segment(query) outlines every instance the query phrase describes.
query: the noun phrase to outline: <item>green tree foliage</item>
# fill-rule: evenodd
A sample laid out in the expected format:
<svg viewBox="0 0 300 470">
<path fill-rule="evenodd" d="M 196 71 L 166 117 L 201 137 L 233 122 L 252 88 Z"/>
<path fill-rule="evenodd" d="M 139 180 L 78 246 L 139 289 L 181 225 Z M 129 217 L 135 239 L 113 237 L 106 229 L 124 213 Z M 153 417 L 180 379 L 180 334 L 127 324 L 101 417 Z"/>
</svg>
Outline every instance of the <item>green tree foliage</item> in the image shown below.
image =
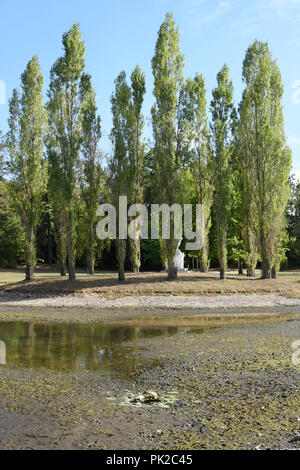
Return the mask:
<svg viewBox="0 0 300 470">
<path fill-rule="evenodd" d="M 158 202 L 172 205 L 179 202 L 181 188 L 182 170 L 182 139 L 180 133 L 178 109 L 181 88 L 183 83 L 183 74 L 184 58 L 180 51 L 180 44 L 179 33 L 174 21 L 172 14 L 168 13 L 159 30 L 155 50 L 155 54 L 152 60 L 152 68 L 154 79 L 154 88 L 155 104 L 152 109 L 152 117 L 154 141 L 154 168 L 158 198 Z M 171 239 L 164 241 L 165 248 L 168 261 L 168 278 L 172 280 L 178 278 L 174 263 L 174 258 L 178 242 L 174 237 L 174 217 L 171 216 Z"/>
<path fill-rule="evenodd" d="M 214 209 L 216 217 L 217 244 L 220 267 L 220 278 L 225 280 L 227 267 L 227 248 L 228 226 L 231 208 L 232 182 L 232 154 L 233 150 L 232 139 L 232 123 L 234 107 L 233 106 L 233 86 L 229 76 L 229 69 L 225 64 L 217 76 L 218 87 L 213 90 L 213 99 L 211 103 L 212 122 L 211 126 L 213 154 L 213 182 L 215 190 L 214 195 Z"/>
<path fill-rule="evenodd" d="M 195 79 L 187 79 L 181 90 L 180 101 L 180 128 L 182 137 L 180 140 L 184 154 L 191 172 L 195 190 L 196 198 L 192 201 L 197 204 L 202 204 L 204 208 L 204 246 L 197 255 L 200 259 L 200 268 L 203 272 L 207 272 L 209 268 L 209 242 L 208 237 L 211 226 L 211 209 L 213 196 L 212 175 L 212 154 L 209 139 L 209 133 L 206 110 L 206 98 L 205 81 L 203 76 L 196 74 Z M 185 202 L 192 202 L 187 200 L 185 194 Z"/>
<path fill-rule="evenodd" d="M 110 136 L 113 146 L 113 154 L 109 164 L 109 172 L 111 191 L 111 200 L 119 215 L 119 197 L 128 196 L 130 187 L 129 174 L 129 148 L 128 143 L 130 140 L 130 128 L 129 124 L 131 111 L 130 107 L 131 99 L 131 90 L 126 81 L 126 74 L 123 70 L 115 80 L 115 91 L 111 98 L 113 121 L 113 127 Z M 119 218 L 117 215 L 116 254 L 119 268 L 119 281 L 125 281 L 125 269 L 124 267 L 126 255 L 126 239 L 119 236 L 118 228 L 119 226 Z"/>
<path fill-rule="evenodd" d="M 47 167 L 43 155 L 44 146 L 43 139 L 45 131 L 46 116 L 43 104 L 42 89 L 43 79 L 37 57 L 35 55 L 28 64 L 21 78 L 22 93 L 21 98 L 15 89 L 9 104 L 10 115 L 9 119 L 8 146 L 9 158 L 8 167 L 12 178 L 9 183 L 10 193 L 15 207 L 19 215 L 25 235 L 25 245 L 26 279 L 31 281 L 36 261 L 36 247 L 35 243 L 36 229 L 40 219 L 43 206 L 42 201 L 46 190 L 47 180 Z"/>
<path fill-rule="evenodd" d="M 131 76 L 131 100 L 128 124 L 130 134 L 129 147 L 129 180 L 130 184 L 129 193 L 129 205 L 143 203 L 144 193 L 144 168 L 145 144 L 141 141 L 144 124 L 144 119 L 142 113 L 142 107 L 146 90 L 145 76 L 138 65 L 134 70 Z M 141 255 L 139 229 L 141 227 L 137 227 L 136 239 L 129 238 L 130 254 L 130 259 L 133 272 L 139 272 L 141 264 Z"/>
<path fill-rule="evenodd" d="M 1 180 L 4 176 L 5 172 L 5 166 L 4 155 L 6 144 L 5 138 L 3 136 L 1 130 L 0 131 L 0 178 Z"/>
<path fill-rule="evenodd" d="M 21 228 L 20 220 L 13 206 L 9 195 L 8 184 L 6 181 L 0 179 L 0 266 L 4 268 L 16 268 L 17 263 L 24 260 L 24 234 Z"/>
<path fill-rule="evenodd" d="M 142 112 L 142 106 L 146 89 L 145 86 L 145 75 L 137 65 L 131 76 L 131 86 L 127 85 L 126 74 L 123 70 L 115 81 L 115 90 L 111 99 L 113 119 L 113 128 L 110 136 L 113 145 L 114 151 L 109 167 L 112 193 L 112 198 L 116 208 L 119 209 L 119 196 L 127 196 L 129 205 L 138 204 L 143 203 L 144 187 L 144 166 L 145 146 L 141 140 L 144 123 Z M 130 255 L 130 260 L 133 272 L 138 272 L 141 264 L 140 247 L 140 227 L 137 226 L 136 239 L 129 239 Z M 118 264 L 119 264 L 119 280 L 125 280 L 124 266 L 126 255 L 126 240 L 119 238 L 117 233 L 116 247 Z M 134 220 L 132 216 L 130 222 Z"/>
<path fill-rule="evenodd" d="M 63 35 L 63 41 L 64 55 L 57 60 L 51 70 L 48 97 L 49 120 L 51 155 L 54 165 L 53 171 L 57 176 L 57 182 L 60 186 L 59 200 L 65 212 L 61 218 L 66 227 L 66 239 L 69 273 L 69 280 L 75 280 L 75 233 L 76 211 L 76 199 L 75 195 L 77 179 L 78 162 L 82 136 L 82 118 L 85 99 L 83 91 L 86 84 L 86 77 L 84 73 L 85 63 L 85 47 L 78 24 L 74 24 L 70 30 Z"/>
<path fill-rule="evenodd" d="M 61 170 L 60 163 L 59 152 L 53 145 L 55 140 L 51 136 L 55 134 L 49 134 L 48 141 L 49 142 L 47 152 L 49 177 L 48 186 L 49 211 L 54 231 L 54 236 L 56 243 L 57 262 L 59 263 L 61 276 L 66 276 L 67 242 L 66 217 L 66 211 L 64 203 L 64 189 L 63 184 L 64 178 Z"/>
<path fill-rule="evenodd" d="M 283 233 L 284 215 L 289 193 L 288 179 L 291 168 L 291 153 L 286 144 L 282 106 L 283 89 L 281 77 L 278 66 L 272 57 L 267 43 L 256 41 L 248 48 L 243 66 L 243 79 L 245 83 L 245 88 L 240 108 L 240 119 L 239 140 L 241 144 L 241 178 L 243 187 L 242 196 L 244 201 L 246 224 L 251 226 L 251 232 L 255 234 L 257 245 L 259 246 L 262 263 L 262 278 L 268 278 L 272 277 L 272 269 L 278 266 L 280 243 L 279 239 Z"/>
<path fill-rule="evenodd" d="M 101 123 L 100 118 L 97 114 L 96 99 L 95 93 L 92 87 L 90 76 L 85 75 L 82 88 L 83 113 L 82 120 L 82 139 L 81 144 L 82 156 L 80 185 L 81 183 L 81 194 L 85 207 L 85 211 L 84 222 L 86 238 L 87 260 L 87 272 L 94 275 L 95 255 L 95 248 L 96 244 L 95 235 L 96 213 L 99 204 L 104 191 L 104 173 L 101 166 L 101 155 L 98 146 L 99 141 L 101 137 Z"/>
<path fill-rule="evenodd" d="M 149 207 L 154 203 L 173 205 L 203 204 L 205 227 L 204 246 L 201 251 L 188 252 L 189 256 L 205 273 L 211 264 L 220 264 L 220 278 L 225 280 L 228 261 L 238 265 L 240 274 L 246 265 L 248 276 L 255 276 L 257 261 L 262 261 L 262 278 L 275 277 L 282 262 L 287 259 L 291 266 L 299 268 L 300 210 L 299 182 L 288 178 L 291 166 L 291 153 L 286 143 L 282 106 L 283 88 L 279 69 L 272 57 L 267 44 L 256 40 L 248 49 L 243 65 L 244 92 L 237 113 L 233 104 L 233 87 L 226 64 L 219 72 L 210 107 L 212 120 L 208 123 L 205 80 L 202 75 L 183 80 L 184 59 L 181 53 L 179 33 L 172 14 L 168 13 L 159 30 L 152 62 L 154 104 L 151 111 L 154 144 L 146 147 L 143 137 L 145 121 L 142 111 L 146 90 L 145 75 L 137 65 L 127 83 L 125 71 L 117 77 L 111 101 L 113 124 L 110 136 L 113 152 L 106 164 L 100 151 L 101 124 L 90 76 L 85 73 L 85 46 L 77 23 L 63 37 L 63 53 L 51 69 L 46 112 L 43 106 L 42 87 L 43 81 L 37 57 L 33 57 L 22 76 L 22 91 L 14 90 L 9 106 L 9 132 L 4 136 L 0 135 L 0 265 L 13 266 L 25 259 L 27 279 L 31 279 L 37 259 L 52 261 L 51 249 L 60 266 L 61 274 L 66 276 L 68 262 L 70 280 L 75 279 L 75 260 L 82 266 L 87 262 L 87 272 L 92 275 L 102 256 L 107 268 L 116 267 L 110 252 L 105 255 L 104 250 L 110 248 L 110 240 L 102 241 L 95 237 L 97 206 L 103 202 L 112 202 L 119 216 L 119 196 L 127 196 L 128 205 L 144 203 Z M 131 239 L 132 232 L 120 234 L 118 219 L 116 249 L 120 280 L 125 280 L 125 263 L 129 262 L 133 271 L 138 272 L 140 268 L 167 267 L 169 280 L 178 278 L 173 259 L 181 236 L 175 233 L 174 214 L 171 214 L 171 240 L 140 240 L 140 226 L 135 240 Z M 140 211 L 137 206 L 126 221 L 136 225 Z M 53 235 L 56 243 L 50 243 Z"/>
<path fill-rule="evenodd" d="M 291 187 L 290 196 L 287 207 L 286 214 L 287 225 L 288 245 L 287 255 L 289 264 L 292 268 L 300 267 L 299 263 L 300 257 L 300 182 L 296 180 L 294 176 L 292 176 L 289 181 L 290 187 Z"/>
</svg>

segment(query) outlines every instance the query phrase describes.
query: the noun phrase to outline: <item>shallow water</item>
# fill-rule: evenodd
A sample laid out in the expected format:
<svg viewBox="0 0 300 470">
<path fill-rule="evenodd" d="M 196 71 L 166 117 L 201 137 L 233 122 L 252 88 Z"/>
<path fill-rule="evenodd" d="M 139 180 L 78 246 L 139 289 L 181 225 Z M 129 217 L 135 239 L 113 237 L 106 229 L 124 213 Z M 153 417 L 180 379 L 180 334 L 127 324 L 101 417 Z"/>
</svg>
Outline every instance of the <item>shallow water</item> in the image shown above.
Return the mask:
<svg viewBox="0 0 300 470">
<path fill-rule="evenodd" d="M 15 322 L 0 322 L 0 367 L 13 367 L 37 369 L 44 368 L 61 371 L 72 371 L 85 370 L 112 375 L 127 375 L 134 370 L 147 365 L 139 359 L 137 354 L 138 348 L 131 345 L 128 341 L 135 341 L 141 338 L 148 338 L 160 336 L 170 336 L 179 332 L 186 333 L 190 329 L 175 327 L 139 327 L 81 324 L 46 324 Z"/>
</svg>

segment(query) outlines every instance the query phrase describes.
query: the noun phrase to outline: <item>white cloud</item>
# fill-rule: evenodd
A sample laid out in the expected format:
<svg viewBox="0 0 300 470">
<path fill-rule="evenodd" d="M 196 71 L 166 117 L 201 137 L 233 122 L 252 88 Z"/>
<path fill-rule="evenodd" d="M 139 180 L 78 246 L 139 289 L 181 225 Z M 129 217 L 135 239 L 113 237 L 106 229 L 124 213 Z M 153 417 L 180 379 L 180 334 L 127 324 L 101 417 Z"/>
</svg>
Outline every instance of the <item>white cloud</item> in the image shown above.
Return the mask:
<svg viewBox="0 0 300 470">
<path fill-rule="evenodd" d="M 300 20 L 300 0 L 259 0 L 257 4 L 257 9 L 262 13 L 273 13 L 280 17 L 285 18 L 291 17 L 291 13 L 294 19 Z"/>
<path fill-rule="evenodd" d="M 230 2 L 226 1 L 220 1 L 214 11 L 210 14 L 202 18 L 198 18 L 198 23 L 201 24 L 215 21 L 216 20 L 220 17 L 227 13 L 231 7 L 231 6 Z"/>
<path fill-rule="evenodd" d="M 283 21 L 300 23 L 300 0 L 254 0 L 251 2 L 239 2 L 241 6 L 240 7 L 239 16 L 238 20 L 235 20 L 227 26 L 241 35 L 254 34 L 261 30 L 266 21 L 272 21 L 272 17 L 279 17 Z M 300 38 L 295 38 L 292 44 L 296 44 L 300 45 Z"/>
</svg>

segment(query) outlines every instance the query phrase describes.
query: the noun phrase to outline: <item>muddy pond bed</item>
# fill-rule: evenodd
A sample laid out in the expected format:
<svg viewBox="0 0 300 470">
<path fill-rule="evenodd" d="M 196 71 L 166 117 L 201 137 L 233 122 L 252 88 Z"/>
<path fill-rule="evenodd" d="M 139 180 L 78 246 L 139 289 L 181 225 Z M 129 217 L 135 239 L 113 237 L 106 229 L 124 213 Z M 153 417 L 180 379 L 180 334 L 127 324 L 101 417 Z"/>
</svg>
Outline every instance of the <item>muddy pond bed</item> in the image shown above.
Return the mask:
<svg viewBox="0 0 300 470">
<path fill-rule="evenodd" d="M 300 319 L 286 321 L 279 320 L 223 325 L 217 327 L 151 326 L 141 325 L 49 323 L 0 321 L 0 449 L 258 449 L 300 449 L 300 366 L 292 362 L 293 343 L 300 339 Z M 149 404 L 132 404 L 132 398 L 148 390 L 153 390 L 162 398 L 160 402 Z"/>
</svg>

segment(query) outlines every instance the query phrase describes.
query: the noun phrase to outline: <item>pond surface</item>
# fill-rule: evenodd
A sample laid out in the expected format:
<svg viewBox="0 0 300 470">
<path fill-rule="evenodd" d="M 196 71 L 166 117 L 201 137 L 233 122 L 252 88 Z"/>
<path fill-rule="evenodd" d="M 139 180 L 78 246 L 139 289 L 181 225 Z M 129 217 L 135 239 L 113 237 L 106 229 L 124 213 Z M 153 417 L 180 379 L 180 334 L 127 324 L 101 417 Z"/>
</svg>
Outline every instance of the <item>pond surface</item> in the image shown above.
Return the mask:
<svg viewBox="0 0 300 470">
<path fill-rule="evenodd" d="M 45 324 L 17 322 L 0 322 L 0 367 L 13 367 L 39 369 L 44 368 L 61 371 L 71 371 L 86 370 L 108 374 L 127 375 L 135 369 L 147 365 L 142 363 L 137 354 L 138 348 L 131 345 L 127 341 L 135 341 L 141 338 L 147 338 L 174 335 L 180 331 L 187 332 L 188 328 L 170 327 L 136 327 L 82 324 Z"/>
</svg>

